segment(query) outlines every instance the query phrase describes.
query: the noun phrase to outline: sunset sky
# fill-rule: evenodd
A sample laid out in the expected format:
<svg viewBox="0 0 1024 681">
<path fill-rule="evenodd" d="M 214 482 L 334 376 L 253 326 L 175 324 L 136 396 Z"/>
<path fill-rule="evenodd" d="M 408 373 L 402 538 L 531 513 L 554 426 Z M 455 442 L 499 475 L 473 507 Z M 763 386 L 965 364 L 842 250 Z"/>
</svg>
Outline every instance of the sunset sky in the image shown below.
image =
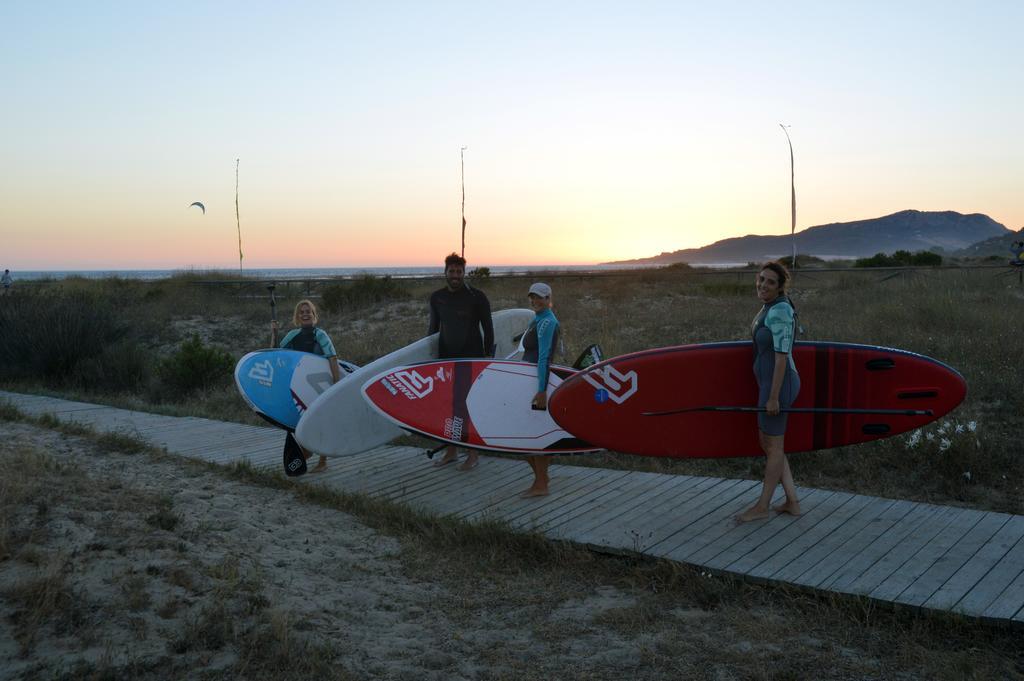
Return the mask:
<svg viewBox="0 0 1024 681">
<path fill-rule="evenodd" d="M 750 233 L 789 233 L 789 152 L 780 123 L 789 124 L 796 157 L 797 227 L 876 217 L 908 208 L 984 213 L 1014 230 L 1024 224 L 1024 2 L 817 2 L 432 2 L 2 3 L 0 69 L 5 95 L 0 112 L 0 269 L 25 270 L 238 267 L 234 160 L 239 158 L 241 235 L 246 267 L 334 267 L 432 265 L 460 246 L 459 148 L 465 145 L 467 254 L 471 265 L 578 264 L 647 256 Z M 205 202 L 206 216 L 189 203 Z"/>
</svg>

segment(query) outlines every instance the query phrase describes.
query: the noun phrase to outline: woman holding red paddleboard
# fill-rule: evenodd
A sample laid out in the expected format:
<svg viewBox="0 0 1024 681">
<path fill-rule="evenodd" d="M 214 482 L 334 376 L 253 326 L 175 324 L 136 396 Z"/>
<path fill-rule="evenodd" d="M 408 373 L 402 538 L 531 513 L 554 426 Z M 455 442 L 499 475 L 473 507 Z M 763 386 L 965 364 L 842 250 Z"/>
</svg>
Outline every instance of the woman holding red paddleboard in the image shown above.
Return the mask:
<svg viewBox="0 0 1024 681">
<path fill-rule="evenodd" d="M 790 407 L 800 390 L 800 379 L 792 358 L 795 324 L 794 309 L 784 291 L 791 276 L 780 262 L 768 262 L 763 265 L 757 276 L 756 285 L 757 294 L 763 305 L 752 325 L 754 349 L 754 371 L 759 389 L 758 406 L 764 409 L 758 416 L 760 444 L 766 456 L 765 476 L 761 495 L 756 504 L 735 518 L 742 522 L 769 518 L 769 505 L 777 485 L 781 482 L 786 496 L 785 501 L 773 509 L 778 512 L 797 515 L 801 513 L 794 483 L 784 446 L 787 414 L 780 410 Z"/>
<path fill-rule="evenodd" d="M 533 409 L 547 410 L 547 391 L 550 363 L 558 341 L 559 323 L 551 308 L 551 286 L 539 282 L 531 285 L 528 295 L 530 306 L 536 314 L 523 338 L 523 361 L 538 363 L 538 389 L 530 404 Z M 534 481 L 530 488 L 524 491 L 520 496 L 525 497 L 544 496 L 548 494 L 549 477 L 548 472 L 550 460 L 547 456 L 531 456 L 526 458 L 534 473 Z"/>
<path fill-rule="evenodd" d="M 317 326 L 318 314 L 315 305 L 309 300 L 303 299 L 296 304 L 293 314 L 293 324 L 297 327 L 288 332 L 280 342 L 280 348 L 312 353 L 323 356 L 328 359 L 333 384 L 340 380 L 340 373 L 337 362 L 337 352 L 328 334 Z M 271 347 L 277 347 L 279 326 L 275 318 L 271 324 Z M 327 466 L 327 457 L 320 455 L 318 465 L 310 471 L 314 473 L 322 472 Z M 309 459 L 309 453 L 303 450 L 304 458 Z"/>
</svg>

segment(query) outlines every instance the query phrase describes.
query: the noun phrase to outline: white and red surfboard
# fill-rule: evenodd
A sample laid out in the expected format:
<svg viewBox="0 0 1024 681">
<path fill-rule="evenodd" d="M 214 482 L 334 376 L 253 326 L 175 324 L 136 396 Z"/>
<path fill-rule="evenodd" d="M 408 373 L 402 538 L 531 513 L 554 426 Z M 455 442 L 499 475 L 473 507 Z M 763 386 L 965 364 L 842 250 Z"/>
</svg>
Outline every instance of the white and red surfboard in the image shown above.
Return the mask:
<svg viewBox="0 0 1024 681">
<path fill-rule="evenodd" d="M 362 392 L 365 399 L 377 412 L 401 428 L 438 440 L 480 450 L 529 455 L 582 453 L 597 450 L 594 446 L 575 437 L 554 423 L 548 411 L 532 409 L 531 402 L 537 391 L 537 365 L 530 363 L 486 359 L 468 360 L 438 361 L 398 367 L 378 374 L 363 385 Z M 549 396 L 575 370 L 552 366 L 547 387 Z"/>
<path fill-rule="evenodd" d="M 753 353 L 751 342 L 724 342 L 654 349 L 616 357 L 592 366 L 564 380 L 548 402 L 552 417 L 563 429 L 598 446 L 625 453 L 659 457 L 696 458 L 760 456 L 756 409 L 758 390 L 752 369 Z M 937 360 L 907 351 L 868 345 L 820 342 L 797 342 L 792 355 L 803 385 L 787 419 L 786 452 L 816 450 L 880 439 L 918 428 L 948 413 L 966 397 L 966 383 L 958 372 Z"/>
</svg>

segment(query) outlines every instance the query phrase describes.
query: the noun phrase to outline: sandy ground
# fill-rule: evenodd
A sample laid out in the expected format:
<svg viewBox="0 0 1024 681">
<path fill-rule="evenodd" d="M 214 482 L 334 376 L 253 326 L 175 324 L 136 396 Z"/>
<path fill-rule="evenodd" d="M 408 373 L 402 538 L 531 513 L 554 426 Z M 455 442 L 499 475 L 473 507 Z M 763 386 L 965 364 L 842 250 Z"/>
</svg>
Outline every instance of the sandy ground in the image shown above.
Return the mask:
<svg viewBox="0 0 1024 681">
<path fill-rule="evenodd" d="M 481 613 L 461 590 L 425 574 L 410 576 L 398 541 L 373 531 L 348 514 L 298 501 L 291 492 L 233 481 L 194 464 L 169 457 L 104 452 L 89 440 L 18 423 L 1 424 L 8 431 L 0 450 L 5 461 L 33 450 L 62 464 L 15 514 L 12 540 L 0 568 L 4 596 L 0 618 L 0 678 L 28 678 L 129 665 L 161 677 L 161 669 L 236 673 L 243 664 L 240 645 L 229 645 L 244 629 L 287 627 L 304 641 L 328 647 L 318 653 L 357 678 L 438 679 L 512 677 L 515 669 L 501 665 L 501 656 L 518 657 L 517 649 L 537 651 L 536 627 L 521 616 L 524 604 L 512 600 L 500 608 Z M 637 651 L 594 640 L 594 649 L 583 650 L 585 639 L 547 661 L 563 669 L 593 665 L 593 654 L 611 668 L 625 670 L 636 665 Z M 630 596 L 600 585 L 581 600 L 568 600 L 550 613 L 549 626 L 560 626 L 630 602 Z M 30 636 L 16 629 L 39 604 L 18 595 L 45 578 L 60 584 L 50 590 L 57 609 Z M 232 632 L 218 630 L 221 616 L 233 620 Z"/>
<path fill-rule="evenodd" d="M 0 485 L 0 679 L 551 679 L 694 678 L 698 679 L 937 678 L 953 664 L 976 666 L 978 653 L 971 648 L 932 660 L 932 646 L 886 640 L 840 614 L 808 622 L 794 621 L 770 594 L 751 603 L 716 604 L 716 588 L 660 593 L 607 578 L 608 573 L 577 564 L 519 571 L 513 566 L 480 575 L 480 556 L 441 555 L 422 542 L 383 535 L 346 513 L 299 500 L 293 491 L 243 482 L 198 463 L 152 453 L 120 453 L 93 440 L 15 422 L 1 422 L 0 455 L 7 472 Z M 950 678 L 1018 677 L 1024 665 L 1017 652 L 984 660 L 978 675 L 955 673 Z"/>
</svg>

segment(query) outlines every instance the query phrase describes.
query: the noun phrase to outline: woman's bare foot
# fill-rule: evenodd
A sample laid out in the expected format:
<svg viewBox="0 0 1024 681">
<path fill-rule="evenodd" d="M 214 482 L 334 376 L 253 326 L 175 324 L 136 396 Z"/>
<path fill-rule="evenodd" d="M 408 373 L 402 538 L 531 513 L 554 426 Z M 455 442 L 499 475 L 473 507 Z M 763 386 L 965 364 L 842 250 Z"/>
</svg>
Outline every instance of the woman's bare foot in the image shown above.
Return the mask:
<svg viewBox="0 0 1024 681">
<path fill-rule="evenodd" d="M 309 472 L 313 473 L 317 473 L 325 471 L 327 467 L 327 459 L 321 455 L 317 465 Z"/>
<path fill-rule="evenodd" d="M 456 450 L 448 450 L 442 458 L 441 460 L 435 461 L 433 465 L 436 467 L 441 467 L 446 465 L 457 461 L 458 457 Z"/>
<path fill-rule="evenodd" d="M 479 457 L 475 452 L 470 452 L 467 456 L 466 461 L 457 467 L 457 470 L 462 471 L 470 471 L 477 467 L 479 461 Z"/>
<path fill-rule="evenodd" d="M 533 486 L 526 490 L 519 495 L 522 498 L 527 498 L 543 496 L 547 496 L 549 493 L 548 487 L 539 487 Z"/>
<path fill-rule="evenodd" d="M 746 511 L 735 516 L 735 520 L 740 523 L 766 519 L 768 519 L 770 515 L 767 510 L 761 510 L 756 507 L 752 507 Z"/>
<path fill-rule="evenodd" d="M 773 508 L 775 512 L 780 514 L 785 513 L 795 516 L 800 516 L 802 512 L 798 501 L 790 501 L 788 500 L 783 503 L 778 505 Z"/>
</svg>

